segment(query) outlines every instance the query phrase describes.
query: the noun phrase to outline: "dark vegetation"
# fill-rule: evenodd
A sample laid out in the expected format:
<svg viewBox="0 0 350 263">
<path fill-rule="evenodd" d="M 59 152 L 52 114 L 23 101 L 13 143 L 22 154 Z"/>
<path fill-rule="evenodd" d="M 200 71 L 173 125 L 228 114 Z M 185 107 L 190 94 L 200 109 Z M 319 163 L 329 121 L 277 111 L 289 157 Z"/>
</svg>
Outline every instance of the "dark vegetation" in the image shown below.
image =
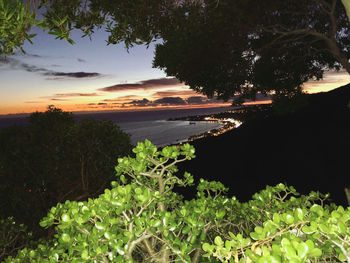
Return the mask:
<svg viewBox="0 0 350 263">
<path fill-rule="evenodd" d="M 350 110 L 348 105 L 350 98 L 350 84 L 329 92 L 307 95 L 307 104 L 293 112 L 282 114 L 271 111 L 266 117 L 251 119 L 236 129 L 217 137 L 209 137 L 192 142 L 197 152 L 197 158 L 179 165 L 180 169 L 205 178 L 209 180 L 216 180 L 221 182 L 226 186 L 230 188 L 229 193 L 236 196 L 241 201 L 249 200 L 252 194 L 267 185 L 273 185 L 279 182 L 283 182 L 296 187 L 301 193 L 307 193 L 313 190 L 318 190 L 323 193 L 330 193 L 333 201 L 339 204 L 347 205 L 344 188 L 350 185 L 348 164 L 350 144 Z M 189 191 L 183 194 L 188 196 Z"/>
<path fill-rule="evenodd" d="M 50 106 L 45 113 L 37 112 L 30 115 L 28 125 L 8 127 L 0 130 L 0 198 L 1 202 L 0 209 L 1 219 L 12 215 L 17 223 L 25 223 L 34 234 L 38 236 L 48 234 L 40 232 L 39 221 L 51 207 L 66 200 L 85 200 L 89 197 L 95 197 L 102 193 L 104 189 L 110 186 L 110 182 L 114 176 L 114 167 L 118 158 L 129 154 L 132 148 L 129 137 L 110 121 L 97 121 L 91 118 L 85 119 L 78 123 L 74 119 L 72 114 Z"/>
</svg>

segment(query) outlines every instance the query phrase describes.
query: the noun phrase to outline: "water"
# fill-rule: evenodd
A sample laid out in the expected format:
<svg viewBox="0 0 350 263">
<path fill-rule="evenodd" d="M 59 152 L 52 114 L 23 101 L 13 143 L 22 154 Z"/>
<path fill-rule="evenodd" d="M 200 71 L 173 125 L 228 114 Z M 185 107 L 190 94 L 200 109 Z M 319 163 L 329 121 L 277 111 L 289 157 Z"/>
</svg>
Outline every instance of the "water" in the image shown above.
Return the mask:
<svg viewBox="0 0 350 263">
<path fill-rule="evenodd" d="M 174 118 L 197 115 L 203 115 L 221 112 L 230 109 L 221 107 L 219 108 L 184 109 L 170 110 L 155 110 L 126 112 L 108 112 L 96 113 L 74 114 L 74 118 L 79 121 L 85 118 L 91 117 L 97 120 L 110 120 L 115 123 L 124 131 L 130 135 L 132 144 L 135 145 L 140 141 L 147 139 L 157 146 L 163 146 L 186 141 L 188 137 L 201 134 L 213 129 L 216 129 L 220 127 L 220 123 L 206 122 L 198 122 L 194 125 L 192 125 L 187 121 L 166 121 L 170 118 Z M 24 117 L 17 118 L 0 118 L 0 129 L 6 127 L 16 124 L 19 125 L 24 125 L 28 124 L 28 118 Z"/>
<path fill-rule="evenodd" d="M 201 134 L 210 130 L 219 128 L 221 125 L 217 123 L 207 122 L 204 121 L 198 122 L 194 125 L 189 123 L 189 121 L 176 121 L 157 120 L 153 121 L 127 122 L 118 124 L 122 130 L 131 135 L 131 141 L 134 146 L 138 142 L 142 142 L 147 139 L 157 146 L 164 146 L 170 144 L 179 143 L 187 140 L 188 137 L 195 135 Z"/>
</svg>

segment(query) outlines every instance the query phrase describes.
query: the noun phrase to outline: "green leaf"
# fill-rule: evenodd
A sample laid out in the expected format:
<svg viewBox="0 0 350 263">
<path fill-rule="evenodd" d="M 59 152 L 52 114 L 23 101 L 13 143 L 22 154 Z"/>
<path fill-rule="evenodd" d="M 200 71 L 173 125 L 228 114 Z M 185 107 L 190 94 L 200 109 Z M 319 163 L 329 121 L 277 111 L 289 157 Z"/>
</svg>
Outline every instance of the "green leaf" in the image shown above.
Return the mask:
<svg viewBox="0 0 350 263">
<path fill-rule="evenodd" d="M 70 218 L 68 214 L 62 214 L 61 220 L 64 222 L 69 222 L 70 220 Z"/>
<path fill-rule="evenodd" d="M 273 222 L 277 224 L 281 223 L 280 222 L 280 215 L 278 213 L 274 213 L 273 216 Z"/>
<path fill-rule="evenodd" d="M 263 233 L 263 228 L 259 226 L 256 226 L 254 229 L 256 233 L 261 234 Z"/>
<path fill-rule="evenodd" d="M 341 221 L 337 223 L 337 227 L 338 233 L 342 234 L 346 234 L 347 233 L 347 229 L 346 225 L 342 222 Z"/>
<path fill-rule="evenodd" d="M 330 232 L 330 231 L 329 227 L 324 224 L 320 223 L 318 226 L 319 229 L 323 232 L 327 234 L 331 233 Z"/>
<path fill-rule="evenodd" d="M 66 243 L 70 242 L 70 238 L 71 239 L 69 235 L 70 234 L 64 233 L 63 233 L 61 237 L 61 240 Z"/>
<path fill-rule="evenodd" d="M 207 243 L 205 243 L 202 245 L 202 249 L 206 252 L 212 253 L 214 249 L 214 246 Z"/>
<path fill-rule="evenodd" d="M 287 213 L 285 216 L 285 222 L 288 224 L 292 224 L 294 222 L 294 218 L 292 214 Z"/>
<path fill-rule="evenodd" d="M 286 246 L 283 246 L 284 252 L 285 250 L 286 256 L 289 259 L 297 258 L 295 257 L 297 256 L 296 253 L 295 249 L 292 246 L 288 245 L 284 245 Z"/>
<path fill-rule="evenodd" d="M 255 240 L 260 240 L 261 238 L 259 234 L 255 232 L 251 232 L 250 235 L 251 238 Z"/>
<path fill-rule="evenodd" d="M 303 258 L 301 259 L 305 258 L 309 250 L 309 248 L 307 244 L 303 242 L 299 244 L 297 249 L 298 257 Z"/>
<path fill-rule="evenodd" d="M 309 258 L 317 258 L 321 257 L 322 253 L 322 250 L 318 248 L 312 248 L 314 249 L 310 249 L 309 255 L 308 253 Z"/>
<path fill-rule="evenodd" d="M 309 235 L 314 233 L 317 229 L 313 228 L 315 227 L 308 226 L 304 226 L 303 228 L 302 226 L 302 232 Z"/>
<path fill-rule="evenodd" d="M 86 249 L 84 249 L 81 254 L 81 258 L 84 260 L 87 260 L 89 257 L 88 250 Z"/>
<path fill-rule="evenodd" d="M 223 245 L 223 241 L 220 236 L 216 236 L 214 240 L 214 243 L 219 246 L 222 246 Z"/>
</svg>

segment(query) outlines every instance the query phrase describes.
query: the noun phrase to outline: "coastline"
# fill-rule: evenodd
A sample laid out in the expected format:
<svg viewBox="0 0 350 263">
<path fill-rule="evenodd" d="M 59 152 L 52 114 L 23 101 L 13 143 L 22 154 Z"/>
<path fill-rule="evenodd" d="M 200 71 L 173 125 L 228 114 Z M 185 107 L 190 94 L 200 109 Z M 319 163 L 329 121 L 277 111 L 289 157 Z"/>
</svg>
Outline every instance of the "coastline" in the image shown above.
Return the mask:
<svg viewBox="0 0 350 263">
<path fill-rule="evenodd" d="M 170 118 L 166 121 L 188 121 L 192 125 L 196 125 L 196 123 L 205 122 L 211 122 L 220 123 L 220 128 L 212 129 L 206 132 L 191 136 L 184 140 L 175 142 L 168 145 L 177 145 L 189 142 L 191 142 L 208 137 L 221 135 L 240 127 L 244 122 L 252 118 L 257 114 L 269 115 L 272 106 L 264 104 L 266 105 L 255 105 L 238 107 L 221 112 L 217 113 L 201 115 L 194 115 L 174 118 Z"/>
</svg>

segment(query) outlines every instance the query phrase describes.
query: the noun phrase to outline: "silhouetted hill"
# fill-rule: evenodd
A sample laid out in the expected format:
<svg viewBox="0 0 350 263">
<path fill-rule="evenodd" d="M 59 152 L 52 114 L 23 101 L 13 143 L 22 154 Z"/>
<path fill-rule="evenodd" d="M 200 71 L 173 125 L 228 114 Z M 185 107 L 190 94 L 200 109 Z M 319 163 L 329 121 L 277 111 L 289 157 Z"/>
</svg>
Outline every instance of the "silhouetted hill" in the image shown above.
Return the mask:
<svg viewBox="0 0 350 263">
<path fill-rule="evenodd" d="M 193 142 L 197 153 L 197 158 L 179 165 L 180 170 L 191 172 L 197 179 L 201 177 L 211 180 L 221 181 L 224 185 L 230 188 L 229 195 L 234 195 L 241 201 L 249 200 L 254 193 L 262 189 L 267 185 L 274 185 L 282 182 L 295 187 L 298 192 L 305 194 L 314 189 L 324 193 L 329 192 L 333 201 L 343 205 L 347 204 L 344 192 L 344 186 L 350 186 L 350 110 L 348 106 L 350 98 L 350 84 L 329 92 L 310 95 L 306 106 L 292 114 L 282 115 L 271 115 L 265 118 L 254 119 L 245 123 L 237 129 L 217 137 L 209 137 Z M 190 196 L 193 191 L 186 191 L 186 196 Z"/>
</svg>

